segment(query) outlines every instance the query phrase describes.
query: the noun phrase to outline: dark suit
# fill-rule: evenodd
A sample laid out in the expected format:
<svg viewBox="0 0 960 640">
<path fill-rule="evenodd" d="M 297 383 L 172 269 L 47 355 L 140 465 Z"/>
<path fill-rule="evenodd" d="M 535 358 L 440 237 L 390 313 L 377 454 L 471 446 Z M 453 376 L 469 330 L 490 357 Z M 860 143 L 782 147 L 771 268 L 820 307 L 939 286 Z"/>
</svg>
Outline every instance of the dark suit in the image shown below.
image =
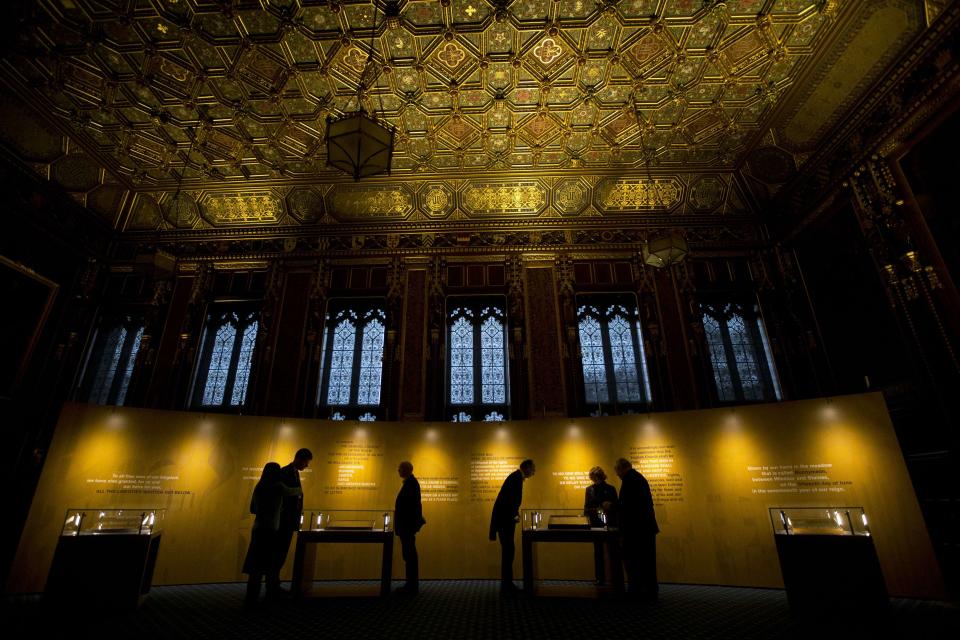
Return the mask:
<svg viewBox="0 0 960 640">
<path fill-rule="evenodd" d="M 415 541 L 416 534 L 425 523 L 422 513 L 421 492 L 418 480 L 412 474 L 405 479 L 395 501 L 395 531 L 401 542 L 402 554 L 405 565 L 406 587 L 410 590 L 415 592 L 418 588 L 418 556 Z"/>
<path fill-rule="evenodd" d="M 494 504 L 491 519 L 489 534 L 489 539 L 494 541 L 499 534 L 501 548 L 501 585 L 513 587 L 513 564 L 515 553 L 515 529 L 521 503 L 524 477 L 522 471 L 518 469 L 509 475 L 504 482 Z"/>
<path fill-rule="evenodd" d="M 592 527 L 603 527 L 604 523 L 600 518 L 598 512 L 606 502 L 611 503 L 610 507 L 604 510 L 607 520 L 606 526 L 616 527 L 617 490 L 612 486 L 603 481 L 587 487 L 585 493 L 584 514 L 588 516 Z M 601 583 L 605 582 L 606 577 L 605 564 L 604 543 L 597 541 L 594 545 L 595 572 L 597 581 Z"/>
<path fill-rule="evenodd" d="M 271 572 L 266 575 L 267 595 L 275 594 L 279 591 L 280 585 L 279 574 L 286 560 L 294 532 L 299 531 L 303 504 L 302 494 L 284 496 L 281 508 L 279 526 L 277 531 L 274 564 Z M 292 462 L 281 469 L 281 482 L 288 487 L 301 488 L 299 472 Z"/>
<path fill-rule="evenodd" d="M 623 560 L 629 583 L 629 591 L 638 595 L 655 598 L 658 592 L 658 586 L 656 572 L 656 536 L 659 531 L 655 516 L 651 491 L 647 480 L 636 469 L 631 469 L 623 476 L 619 497 L 619 525 L 623 549 Z"/>
</svg>

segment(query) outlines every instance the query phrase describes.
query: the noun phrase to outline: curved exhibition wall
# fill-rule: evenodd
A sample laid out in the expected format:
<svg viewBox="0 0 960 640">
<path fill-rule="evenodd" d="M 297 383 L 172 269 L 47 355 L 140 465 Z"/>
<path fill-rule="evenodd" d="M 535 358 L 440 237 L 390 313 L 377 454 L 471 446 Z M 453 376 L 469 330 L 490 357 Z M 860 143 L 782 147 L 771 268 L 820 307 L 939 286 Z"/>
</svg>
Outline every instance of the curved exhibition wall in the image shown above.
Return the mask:
<svg viewBox="0 0 960 640">
<path fill-rule="evenodd" d="M 340 422 L 162 411 L 67 404 L 63 410 L 26 525 L 7 591 L 41 592 L 67 508 L 163 508 L 167 510 L 154 584 L 201 583 L 244 580 L 241 568 L 252 522 L 248 509 L 251 491 L 263 465 L 272 459 L 286 465 L 298 447 L 308 447 L 316 454 L 312 466 L 302 474 L 306 509 L 391 509 L 400 483 L 395 470 L 399 460 L 411 459 L 422 487 L 426 525 L 418 538 L 422 578 L 497 578 L 500 548 L 486 539 L 490 509 L 503 478 L 526 456 L 536 459 L 538 473 L 524 484 L 524 508 L 581 507 L 589 469 L 599 463 L 619 486 L 611 468 L 616 457 L 629 457 L 651 482 L 661 531 L 657 545 L 659 577 L 664 582 L 782 587 L 768 507 L 823 506 L 865 507 L 891 596 L 942 597 L 940 574 L 907 471 L 880 393 L 707 410 L 610 417 L 483 423 L 412 423 Z M 374 577 L 379 569 L 378 552 L 369 545 L 322 546 L 317 574 L 333 578 Z M 592 579 L 592 548 L 588 545 L 549 546 L 538 553 L 542 577 Z"/>
</svg>

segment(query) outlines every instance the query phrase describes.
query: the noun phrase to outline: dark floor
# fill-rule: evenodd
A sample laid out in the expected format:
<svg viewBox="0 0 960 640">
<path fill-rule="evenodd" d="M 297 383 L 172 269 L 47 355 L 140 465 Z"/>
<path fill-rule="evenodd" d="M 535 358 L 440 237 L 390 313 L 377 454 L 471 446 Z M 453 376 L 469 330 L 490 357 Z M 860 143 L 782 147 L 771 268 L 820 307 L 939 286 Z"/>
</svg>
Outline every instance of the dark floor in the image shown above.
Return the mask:
<svg viewBox="0 0 960 640">
<path fill-rule="evenodd" d="M 500 599 L 496 581 L 424 581 L 417 597 L 393 596 L 389 598 L 328 597 L 265 605 L 248 612 L 241 608 L 245 585 L 231 584 L 154 587 L 137 612 L 104 614 L 89 610 L 65 611 L 44 605 L 38 596 L 15 596 L 4 599 L 1 632 L 5 637 L 130 639 L 159 638 L 308 638 L 365 640 L 376 638 L 538 638 L 586 640 L 592 638 L 728 638 L 853 639 L 868 638 L 960 638 L 960 609 L 953 604 L 895 599 L 886 613 L 826 619 L 792 616 L 783 591 L 709 586 L 661 585 L 660 601 L 654 604 L 566 597 Z M 559 582 L 555 587 L 576 586 Z"/>
</svg>

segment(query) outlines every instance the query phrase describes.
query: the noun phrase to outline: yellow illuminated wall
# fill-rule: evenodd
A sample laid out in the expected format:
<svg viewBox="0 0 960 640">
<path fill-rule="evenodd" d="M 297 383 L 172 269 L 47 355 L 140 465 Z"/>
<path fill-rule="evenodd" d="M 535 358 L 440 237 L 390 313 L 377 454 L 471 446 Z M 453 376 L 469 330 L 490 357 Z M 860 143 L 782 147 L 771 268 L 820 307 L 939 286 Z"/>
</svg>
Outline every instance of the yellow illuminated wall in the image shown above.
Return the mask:
<svg viewBox="0 0 960 640">
<path fill-rule="evenodd" d="M 400 460 L 411 459 L 423 488 L 426 525 L 418 537 L 423 578 L 498 578 L 499 546 L 487 540 L 490 509 L 503 478 L 526 456 L 537 460 L 537 474 L 524 486 L 524 508 L 581 508 L 588 469 L 599 463 L 618 487 L 612 468 L 616 457 L 628 457 L 651 480 L 661 532 L 657 542 L 660 581 L 773 587 L 782 586 L 768 511 L 770 507 L 815 506 L 864 506 L 891 595 L 942 597 L 939 573 L 907 472 L 880 394 L 867 395 L 710 410 L 601 418 L 489 423 L 361 423 L 232 416 L 74 405 L 64 408 L 27 523 L 7 590 L 14 592 L 41 592 L 66 509 L 80 507 L 166 508 L 167 512 L 155 584 L 242 581 L 241 567 L 253 518 L 248 513 L 250 494 L 263 465 L 272 459 L 286 465 L 299 447 L 310 447 L 316 458 L 302 477 L 307 509 L 391 509 L 400 483 L 395 470 Z M 379 566 L 377 550 L 363 546 L 320 547 L 318 574 L 335 578 L 374 577 Z M 589 545 L 556 545 L 538 554 L 543 577 L 592 579 L 592 550 Z M 398 578 L 403 573 L 397 544 L 395 565 Z"/>
</svg>

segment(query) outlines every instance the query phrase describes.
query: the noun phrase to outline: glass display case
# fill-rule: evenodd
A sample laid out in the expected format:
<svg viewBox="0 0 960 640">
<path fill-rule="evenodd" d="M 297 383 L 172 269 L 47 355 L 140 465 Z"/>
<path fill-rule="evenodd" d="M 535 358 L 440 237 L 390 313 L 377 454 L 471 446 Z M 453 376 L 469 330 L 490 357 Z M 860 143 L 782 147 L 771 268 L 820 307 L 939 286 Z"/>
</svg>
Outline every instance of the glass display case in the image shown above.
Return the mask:
<svg viewBox="0 0 960 640">
<path fill-rule="evenodd" d="M 326 510 L 316 509 L 303 512 L 301 526 L 301 531 L 373 531 L 388 532 L 393 530 L 394 522 L 394 516 L 393 511 L 379 510 Z"/>
<path fill-rule="evenodd" d="M 772 527 L 776 535 L 812 535 L 871 536 L 868 519 L 862 507 L 774 507 L 769 509 Z"/>
<path fill-rule="evenodd" d="M 521 510 L 521 525 L 523 530 L 589 530 L 597 527 L 592 527 L 590 520 L 580 509 L 538 509 L 534 510 Z M 600 519 L 605 522 L 605 515 Z"/>
<path fill-rule="evenodd" d="M 100 508 L 88 508 L 84 509 L 74 508 L 67 510 L 60 536 L 74 536 L 120 534 L 151 534 L 161 530 L 165 509 L 143 508 L 132 509 Z"/>
</svg>

